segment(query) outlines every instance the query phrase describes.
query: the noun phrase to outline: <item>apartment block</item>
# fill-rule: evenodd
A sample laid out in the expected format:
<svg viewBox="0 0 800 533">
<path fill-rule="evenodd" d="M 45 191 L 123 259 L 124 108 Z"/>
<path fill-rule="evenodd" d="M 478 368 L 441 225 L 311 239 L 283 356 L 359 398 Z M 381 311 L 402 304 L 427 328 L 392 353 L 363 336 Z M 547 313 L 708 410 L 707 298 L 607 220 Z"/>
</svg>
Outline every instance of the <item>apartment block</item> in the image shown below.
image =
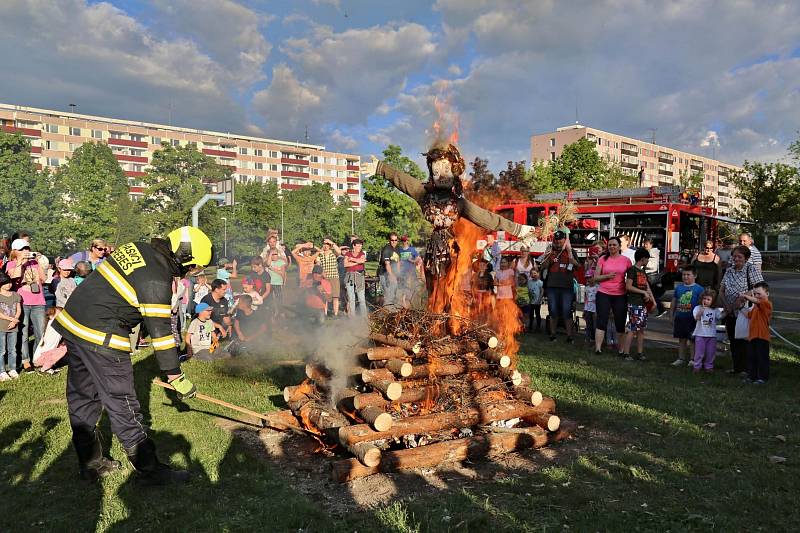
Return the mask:
<svg viewBox="0 0 800 533">
<path fill-rule="evenodd" d="M 742 168 L 718 160 L 695 154 L 581 125 L 577 124 L 559 128 L 554 132 L 539 134 L 531 136 L 531 161 L 550 161 L 561 155 L 564 147 L 584 137 L 594 143 L 599 154 L 607 160 L 620 165 L 624 173 L 635 176 L 643 170 L 642 186 L 679 185 L 682 176 L 692 176 L 699 172 L 703 174 L 702 196 L 713 197 L 718 211 L 722 215 L 730 215 L 742 202 L 737 196 L 735 187 L 730 180 L 731 173 Z"/>
<path fill-rule="evenodd" d="M 231 168 L 235 182 L 272 182 L 278 184 L 281 190 L 294 190 L 315 182 L 329 184 L 332 196 L 338 201 L 348 196 L 354 206 L 361 207 L 361 159 L 356 155 L 325 150 L 325 146 L 188 128 L 4 104 L 0 103 L 0 129 L 5 132 L 20 133 L 32 142 L 31 156 L 40 167 L 56 168 L 65 163 L 76 149 L 85 142 L 105 142 L 110 146 L 128 178 L 131 196 L 140 197 L 145 189 L 141 180 L 155 151 L 161 148 L 163 143 L 183 146 L 193 142 L 202 153 Z"/>
</svg>

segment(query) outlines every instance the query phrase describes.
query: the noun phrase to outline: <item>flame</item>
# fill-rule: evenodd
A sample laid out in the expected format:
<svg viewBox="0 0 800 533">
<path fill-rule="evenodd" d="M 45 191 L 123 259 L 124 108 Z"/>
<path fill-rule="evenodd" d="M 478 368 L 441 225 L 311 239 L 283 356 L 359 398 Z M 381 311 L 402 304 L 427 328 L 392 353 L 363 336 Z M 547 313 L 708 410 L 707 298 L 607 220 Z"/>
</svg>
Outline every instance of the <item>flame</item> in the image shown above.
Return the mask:
<svg viewBox="0 0 800 533">
<path fill-rule="evenodd" d="M 440 87 L 440 94 L 434 97 L 433 102 L 436 116 L 428 134 L 432 137 L 430 145 L 434 146 L 442 144 L 457 144 L 459 140 L 460 117 L 458 113 L 451 104 L 451 94 L 445 94 L 448 90 L 448 83 L 443 83 Z"/>
<path fill-rule="evenodd" d="M 298 387 L 297 392 L 301 394 L 304 394 L 308 396 L 312 395 L 314 391 L 314 387 L 309 379 L 305 379 Z"/>
</svg>

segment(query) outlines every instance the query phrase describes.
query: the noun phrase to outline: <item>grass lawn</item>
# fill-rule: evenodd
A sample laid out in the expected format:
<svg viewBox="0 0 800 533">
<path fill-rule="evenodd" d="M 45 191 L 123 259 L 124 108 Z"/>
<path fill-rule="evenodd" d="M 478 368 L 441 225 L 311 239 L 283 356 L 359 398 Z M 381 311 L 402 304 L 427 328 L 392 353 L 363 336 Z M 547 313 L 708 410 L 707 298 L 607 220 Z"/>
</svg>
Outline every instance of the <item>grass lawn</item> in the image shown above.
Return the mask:
<svg viewBox="0 0 800 533">
<path fill-rule="evenodd" d="M 207 413 L 232 414 L 203 402 L 191 401 L 192 410 L 182 409 L 149 381 L 157 374 L 153 358 L 135 357 L 138 390 L 163 459 L 191 468 L 196 480 L 184 487 L 144 489 L 133 483 L 128 470 L 93 486 L 79 482 L 64 399 L 65 371 L 53 376 L 25 375 L 18 381 L 0 384 L 0 501 L 6 503 L 0 517 L 0 531 L 136 531 L 405 531 L 652 530 L 795 530 L 800 521 L 796 499 L 800 491 L 800 467 L 797 390 L 800 373 L 799 358 L 782 349 L 773 350 L 773 380 L 766 386 L 746 386 L 723 372 L 730 364 L 723 358 L 715 375 L 699 376 L 668 366 L 674 355 L 668 350 L 651 350 L 645 363 L 626 363 L 608 355 L 596 357 L 582 349 L 547 343 L 545 337 L 528 336 L 523 343 L 521 365 L 533 375 L 539 388 L 557 399 L 560 414 L 581 424 L 576 440 L 555 445 L 552 457 L 532 473 L 510 472 L 492 481 L 453 482 L 431 495 L 407 494 L 383 507 L 336 517 L 294 487 L 289 474 L 265 460 L 254 459 L 244 443 L 222 427 Z M 220 364 L 189 363 L 184 368 L 203 392 L 262 411 L 282 408 L 277 396 L 284 385 L 300 379 L 294 372 L 254 368 L 234 375 Z M 114 440 L 112 456 L 122 460 L 123 452 Z M 770 456 L 786 457 L 785 463 L 772 463 Z M 348 485 L 341 485 L 341 498 L 348 498 Z M 540 451 L 525 455 L 536 461 Z"/>
</svg>

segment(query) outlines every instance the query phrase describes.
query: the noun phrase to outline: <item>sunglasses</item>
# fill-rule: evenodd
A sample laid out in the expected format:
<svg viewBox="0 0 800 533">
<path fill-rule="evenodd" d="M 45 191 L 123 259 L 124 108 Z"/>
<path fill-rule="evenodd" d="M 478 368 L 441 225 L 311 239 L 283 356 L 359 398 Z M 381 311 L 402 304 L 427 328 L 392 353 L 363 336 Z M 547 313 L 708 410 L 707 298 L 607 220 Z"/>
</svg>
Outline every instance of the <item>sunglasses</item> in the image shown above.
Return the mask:
<svg viewBox="0 0 800 533">
<path fill-rule="evenodd" d="M 104 252 L 108 251 L 108 248 L 104 247 L 93 246 L 93 248 L 98 250 Z"/>
<path fill-rule="evenodd" d="M 397 239 L 389 239 L 390 242 L 396 242 L 399 240 Z"/>
</svg>

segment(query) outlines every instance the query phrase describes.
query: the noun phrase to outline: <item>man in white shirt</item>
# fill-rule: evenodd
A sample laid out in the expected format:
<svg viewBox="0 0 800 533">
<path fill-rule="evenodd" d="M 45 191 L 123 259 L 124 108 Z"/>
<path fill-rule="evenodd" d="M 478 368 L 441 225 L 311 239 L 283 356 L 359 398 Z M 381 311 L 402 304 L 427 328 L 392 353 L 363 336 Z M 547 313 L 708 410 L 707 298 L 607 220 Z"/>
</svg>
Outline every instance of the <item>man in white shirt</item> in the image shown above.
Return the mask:
<svg viewBox="0 0 800 533">
<path fill-rule="evenodd" d="M 739 244 L 745 246 L 746 246 L 750 249 L 751 255 L 747 262 L 750 263 L 760 271 L 762 270 L 762 257 L 760 252 L 754 244 L 751 234 L 745 232 L 740 234 L 739 239 Z"/>
<path fill-rule="evenodd" d="M 621 247 L 620 254 L 626 257 L 635 265 L 636 262 L 634 257 L 636 249 L 630 247 L 631 238 L 628 234 L 624 234 L 620 236 Z"/>
</svg>

